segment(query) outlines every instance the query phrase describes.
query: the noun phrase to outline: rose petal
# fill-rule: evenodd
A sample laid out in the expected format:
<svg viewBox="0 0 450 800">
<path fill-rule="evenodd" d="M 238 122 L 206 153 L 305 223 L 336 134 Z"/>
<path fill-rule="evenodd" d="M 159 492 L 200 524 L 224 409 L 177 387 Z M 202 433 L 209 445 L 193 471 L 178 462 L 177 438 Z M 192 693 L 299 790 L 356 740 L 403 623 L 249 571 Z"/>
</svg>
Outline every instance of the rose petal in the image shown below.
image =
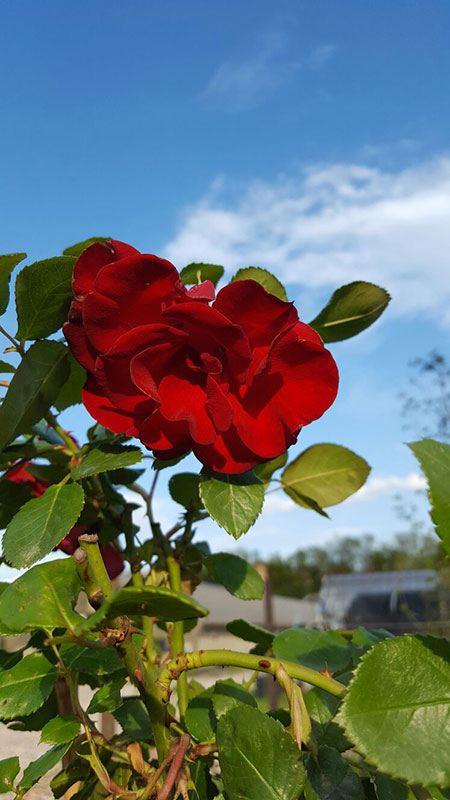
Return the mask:
<svg viewBox="0 0 450 800">
<path fill-rule="evenodd" d="M 121 411 L 106 397 L 94 376 L 90 375 L 87 380 L 82 393 L 83 404 L 94 419 L 102 425 L 115 433 L 124 433 L 130 436 L 137 436 L 137 429 L 133 417 Z"/>
<path fill-rule="evenodd" d="M 298 314 L 292 303 L 285 302 L 266 291 L 262 285 L 252 280 L 242 280 L 233 282 L 221 289 L 212 307 L 218 311 L 232 322 L 241 326 L 244 330 L 252 348 L 263 346 L 269 347 L 279 333 L 292 327 L 298 320 Z"/>
<path fill-rule="evenodd" d="M 104 266 L 119 259 L 135 255 L 139 255 L 139 251 L 129 245 L 119 241 L 109 240 L 104 243 L 94 243 L 85 249 L 74 264 L 73 283 L 72 283 L 74 295 L 82 297 L 93 290 L 95 279 L 100 269 Z"/>
</svg>

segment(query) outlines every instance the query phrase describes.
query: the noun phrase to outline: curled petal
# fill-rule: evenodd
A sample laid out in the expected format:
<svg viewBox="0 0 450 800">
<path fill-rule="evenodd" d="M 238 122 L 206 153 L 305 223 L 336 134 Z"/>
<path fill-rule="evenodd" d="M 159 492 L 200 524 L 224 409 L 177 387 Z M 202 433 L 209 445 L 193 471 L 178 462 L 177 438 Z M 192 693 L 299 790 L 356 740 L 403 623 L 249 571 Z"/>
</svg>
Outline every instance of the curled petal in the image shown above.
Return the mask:
<svg viewBox="0 0 450 800">
<path fill-rule="evenodd" d="M 139 251 L 129 245 L 119 241 L 109 240 L 103 243 L 98 242 L 91 245 L 84 250 L 75 263 L 72 283 L 74 295 L 79 297 L 83 297 L 93 290 L 95 278 L 102 267 L 117 260 L 130 256 L 139 255 Z"/>
</svg>

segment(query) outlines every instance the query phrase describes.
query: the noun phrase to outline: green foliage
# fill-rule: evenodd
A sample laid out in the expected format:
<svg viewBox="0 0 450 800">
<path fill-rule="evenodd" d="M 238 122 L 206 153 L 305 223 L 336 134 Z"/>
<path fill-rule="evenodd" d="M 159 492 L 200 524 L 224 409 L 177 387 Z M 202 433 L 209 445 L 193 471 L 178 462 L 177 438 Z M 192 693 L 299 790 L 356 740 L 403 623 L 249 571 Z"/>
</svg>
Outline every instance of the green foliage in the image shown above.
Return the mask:
<svg viewBox="0 0 450 800">
<path fill-rule="evenodd" d="M 309 323 L 320 335 L 325 343 L 340 341 L 354 336 L 367 328 L 376 321 L 386 308 L 390 300 L 390 295 L 382 288 L 364 281 L 356 281 L 341 287 L 335 291 L 328 303 L 316 318 Z"/>
<path fill-rule="evenodd" d="M 0 315 L 6 311 L 9 301 L 9 285 L 12 271 L 16 265 L 26 258 L 26 253 L 13 253 L 15 254 L 3 255 L 0 256 Z"/>
<path fill-rule="evenodd" d="M 119 708 L 123 702 L 121 695 L 121 690 L 125 682 L 125 677 L 121 677 L 110 680 L 98 689 L 93 696 L 87 709 L 87 713 L 96 713 L 108 711 L 112 712 Z"/>
<path fill-rule="evenodd" d="M 261 599 L 264 593 L 264 581 L 256 570 L 242 558 L 228 553 L 217 553 L 206 558 L 204 562 L 212 578 L 223 585 L 231 594 L 244 600 L 254 600 Z"/>
<path fill-rule="evenodd" d="M 337 751 L 327 746 L 320 746 L 317 759 L 309 758 L 308 763 L 308 778 L 314 793 L 314 797 L 320 800 L 365 800 L 365 796 L 360 779 Z"/>
<path fill-rule="evenodd" d="M 8 792 L 13 784 L 19 772 L 20 768 L 19 758 L 15 756 L 0 760 L 0 795 Z"/>
<path fill-rule="evenodd" d="M 236 539 L 249 530 L 261 512 L 264 501 L 264 486 L 251 471 L 240 475 L 229 475 L 207 472 L 202 475 L 199 488 L 202 503 L 212 518 L 231 535 Z"/>
<path fill-rule="evenodd" d="M 251 642 L 262 645 L 266 650 L 271 647 L 274 639 L 274 634 L 260 626 L 253 623 L 250 623 L 242 619 L 237 619 L 227 623 L 226 628 L 229 632 L 245 641 Z"/>
<path fill-rule="evenodd" d="M 187 285 L 200 283 L 206 280 L 210 280 L 215 285 L 216 285 L 224 273 L 224 266 L 208 264 L 199 262 L 201 263 L 192 263 L 183 268 L 180 273 L 181 280 Z"/>
<path fill-rule="evenodd" d="M 275 458 L 258 465 L 254 468 L 254 472 L 259 479 L 265 484 L 269 483 L 273 475 L 277 470 L 282 468 L 286 464 L 288 455 L 286 450 L 286 452 Z"/>
<path fill-rule="evenodd" d="M 217 741 L 221 773 L 227 795 L 234 800 L 297 800 L 305 784 L 306 774 L 297 745 L 279 722 L 246 705 L 239 705 L 220 718 L 217 727 Z"/>
<path fill-rule="evenodd" d="M 102 243 L 109 241 L 111 237 L 93 237 L 77 243 L 66 248 L 63 252 L 63 256 L 70 256 L 78 258 L 85 249 L 92 244 L 97 242 Z"/>
<path fill-rule="evenodd" d="M 447 554 L 450 555 L 450 489 L 449 485 L 450 465 L 450 445 L 430 439 L 426 439 L 408 445 L 418 460 L 426 476 L 429 489 L 428 493 L 431 505 L 431 517 L 436 527 L 436 531 Z"/>
<path fill-rule="evenodd" d="M 223 715 L 228 713 L 232 709 L 243 704 L 256 708 L 257 704 L 254 696 L 247 691 L 239 684 L 231 679 L 221 681 L 216 681 L 211 699 L 214 712 L 216 719 L 219 720 Z"/>
<path fill-rule="evenodd" d="M 42 653 L 32 653 L 24 658 L 16 665 L 9 670 L 0 672 L 0 719 L 10 719 L 18 715 L 25 715 L 30 714 L 41 706 L 49 696 L 54 686 L 57 676 L 57 670 Z"/>
<path fill-rule="evenodd" d="M 71 406 L 82 402 L 82 390 L 86 380 L 86 373 L 83 367 L 81 367 L 70 352 L 68 352 L 69 374 L 67 379 L 61 388 L 54 404 L 58 411 L 62 411 Z"/>
<path fill-rule="evenodd" d="M 79 480 L 104 472 L 121 468 L 127 467 L 142 461 L 142 452 L 137 448 L 128 446 L 105 443 L 96 446 L 88 452 L 79 465 L 72 468 L 71 474 L 74 480 Z"/>
<path fill-rule="evenodd" d="M 68 743 L 55 746 L 41 756 L 35 761 L 29 764 L 24 773 L 19 785 L 21 789 L 27 790 L 40 780 L 40 778 L 60 762 L 70 746 L 70 742 Z"/>
<path fill-rule="evenodd" d="M 429 636 L 409 636 L 387 639 L 374 647 L 363 656 L 345 697 L 337 718 L 349 739 L 365 757 L 382 772 L 411 783 L 442 786 L 450 786 L 450 641 Z"/>
<path fill-rule="evenodd" d="M 126 587 L 119 590 L 109 602 L 105 602 L 102 606 L 86 623 L 86 628 L 93 629 L 101 628 L 104 624 L 105 619 L 112 618 L 125 614 L 141 614 L 165 621 L 175 621 L 206 616 L 208 612 L 192 598 L 188 596 L 165 587 L 147 586 L 143 587 Z"/>
<path fill-rule="evenodd" d="M 209 741 L 215 738 L 216 720 L 212 699 L 214 690 L 214 686 L 211 687 L 197 694 L 189 703 L 185 715 L 185 722 L 187 730 L 193 737 L 199 741 Z"/>
<path fill-rule="evenodd" d="M 151 729 L 148 714 L 142 701 L 136 697 L 124 698 L 122 705 L 113 712 L 114 717 L 120 725 L 123 731 L 131 741 L 148 741 L 151 735 Z"/>
<path fill-rule="evenodd" d="M 72 272 L 75 259 L 70 256 L 60 256 L 41 261 L 25 266 L 18 275 L 15 288 L 18 325 L 16 337 L 21 340 L 44 338 L 60 329 L 62 324 L 66 321 L 72 297 Z"/>
<path fill-rule="evenodd" d="M 33 424 L 39 421 L 45 414 L 56 399 L 62 386 L 68 377 L 69 371 L 69 365 L 67 359 L 67 349 L 63 344 L 53 341 L 38 341 L 28 350 L 14 375 L 4 401 L 0 404 L 0 450 L 15 439 L 19 434 L 29 432 Z"/>
<path fill-rule="evenodd" d="M 61 650 L 65 666 L 70 669 L 93 676 L 101 677 L 114 675 L 114 679 L 116 679 L 115 673 L 123 672 L 123 665 L 116 650 L 112 648 L 89 647 L 76 644 L 74 645 L 63 645 Z"/>
<path fill-rule="evenodd" d="M 16 370 L 14 366 L 7 362 L 0 359 L 0 373 L 6 373 L 13 374 Z"/>
<path fill-rule="evenodd" d="M 188 509 L 192 509 L 201 507 L 201 503 L 199 493 L 199 483 L 200 479 L 198 475 L 193 473 L 180 473 L 172 476 L 169 480 L 169 491 L 173 500 Z"/>
<path fill-rule="evenodd" d="M 29 488 L 23 484 L 17 484 L 7 480 L 2 480 L 0 483 L 0 529 L 5 529 L 13 517 L 20 509 L 32 496 Z"/>
<path fill-rule="evenodd" d="M 294 461 L 287 465 L 282 475 L 282 485 L 285 492 L 299 505 L 313 508 L 316 504 L 318 510 L 340 503 L 360 488 L 365 482 L 371 469 L 365 460 L 346 448 L 331 444 L 319 444 L 311 447 L 302 452 Z"/>
<path fill-rule="evenodd" d="M 15 580 L 0 596 L 0 623 L 6 631 L 13 633 L 21 633 L 38 629 L 51 630 L 57 627 L 66 627 L 73 631 L 82 620 L 73 610 L 80 588 L 80 581 L 72 559 L 59 559 L 45 564 L 37 565 Z"/>
<path fill-rule="evenodd" d="M 281 283 L 272 273 L 265 269 L 258 267 L 251 267 L 239 269 L 237 273 L 233 276 L 232 281 L 249 280 L 253 280 L 262 285 L 266 291 L 274 295 L 278 298 L 284 301 L 288 300 L 285 288 Z"/>
<path fill-rule="evenodd" d="M 415 796 L 411 790 L 405 785 L 386 776 L 387 775 L 377 774 L 375 778 L 376 791 L 378 800 L 415 800 Z M 440 800 L 444 797 L 441 795 Z"/>
<path fill-rule="evenodd" d="M 288 629 L 277 635 L 273 643 L 273 649 L 277 658 L 297 663 L 315 670 L 322 671 L 327 667 L 330 672 L 342 671 L 350 664 L 352 651 L 348 642 L 338 631 L 327 631 L 316 629 Z"/>
<path fill-rule="evenodd" d="M 334 720 L 335 715 L 340 704 L 340 699 L 318 688 L 314 688 L 305 693 L 305 706 L 311 718 L 313 734 L 318 745 L 326 745 L 341 752 L 350 748 L 350 744 L 337 724 Z"/>
<path fill-rule="evenodd" d="M 41 734 L 40 742 L 55 745 L 59 745 L 74 741 L 80 730 L 80 721 L 73 716 L 65 715 L 67 716 L 58 716 L 48 722 L 43 728 Z"/>
<path fill-rule="evenodd" d="M 60 483 L 49 487 L 41 497 L 35 498 L 27 502 L 14 517 L 8 526 L 3 538 L 3 554 L 8 563 L 17 568 L 27 567 L 46 556 L 69 532 L 79 517 L 85 500 L 83 489 L 77 484 L 68 485 Z"/>
</svg>

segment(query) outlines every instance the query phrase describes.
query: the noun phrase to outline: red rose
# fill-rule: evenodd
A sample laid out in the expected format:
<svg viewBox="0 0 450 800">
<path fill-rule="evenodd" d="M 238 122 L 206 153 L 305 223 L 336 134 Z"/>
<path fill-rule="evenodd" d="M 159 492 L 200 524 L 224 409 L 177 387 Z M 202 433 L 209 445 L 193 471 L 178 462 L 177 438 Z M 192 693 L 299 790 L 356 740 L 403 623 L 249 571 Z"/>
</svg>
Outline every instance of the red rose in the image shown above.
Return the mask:
<svg viewBox="0 0 450 800">
<path fill-rule="evenodd" d="M 338 381 L 337 366 L 316 332 L 300 321 L 293 304 L 281 301 L 253 280 L 233 282 L 219 292 L 215 301 L 212 283 L 208 282 L 187 291 L 173 265 L 152 255 L 142 255 L 128 245 L 113 241 L 89 246 L 75 263 L 73 281 L 74 299 L 64 331 L 74 356 L 89 372 L 83 395 L 85 407 L 98 422 L 115 432 L 137 437 L 161 459 L 171 459 L 192 449 L 199 460 L 217 472 L 240 473 L 285 451 L 297 438 L 300 428 L 322 415 L 336 397 Z"/>
<path fill-rule="evenodd" d="M 42 496 L 50 485 L 48 482 L 37 479 L 27 468 L 29 462 L 12 469 L 5 478 L 15 483 L 26 484 L 36 498 Z M 54 549 L 58 549 L 67 554 L 72 555 L 78 546 L 78 539 L 81 534 L 88 533 L 97 533 L 101 527 L 101 519 L 93 524 L 85 526 L 75 525 Z M 124 569 L 124 563 L 121 554 L 111 545 L 100 545 L 100 549 L 109 577 L 112 579 L 118 576 Z"/>
</svg>

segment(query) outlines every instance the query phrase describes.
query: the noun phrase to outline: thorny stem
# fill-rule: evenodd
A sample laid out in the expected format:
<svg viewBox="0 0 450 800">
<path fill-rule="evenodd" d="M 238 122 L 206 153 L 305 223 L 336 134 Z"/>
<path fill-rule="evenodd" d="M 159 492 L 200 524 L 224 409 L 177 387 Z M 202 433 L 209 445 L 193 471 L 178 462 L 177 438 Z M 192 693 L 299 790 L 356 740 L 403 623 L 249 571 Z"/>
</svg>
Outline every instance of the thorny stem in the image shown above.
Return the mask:
<svg viewBox="0 0 450 800">
<path fill-rule="evenodd" d="M 174 785 L 183 763 L 184 758 L 190 744 L 190 738 L 188 734 L 184 734 L 178 741 L 176 750 L 165 781 L 160 791 L 157 796 L 156 800 L 168 800 L 171 791 Z"/>
<path fill-rule="evenodd" d="M 49 411 L 45 414 L 45 418 L 48 423 L 62 439 L 73 456 L 78 457 L 79 453 L 79 449 L 68 433 L 61 427 L 57 421 L 56 417 Z"/>
<path fill-rule="evenodd" d="M 157 654 L 154 646 L 153 631 L 153 623 L 151 618 L 147 616 L 142 616 L 143 624 L 143 629 L 146 641 L 145 649 L 147 662 L 149 666 L 153 666 L 156 662 Z M 144 582 L 140 571 L 136 572 L 132 571 L 132 581 L 135 586 L 140 588 L 144 587 Z"/>
<path fill-rule="evenodd" d="M 275 675 L 277 668 L 282 665 L 290 677 L 321 688 L 335 696 L 342 697 L 346 691 L 346 687 L 334 679 L 314 670 L 300 665 L 270 657 L 265 657 L 228 650 L 206 650 L 182 654 L 168 662 L 161 672 L 157 683 L 162 701 L 167 703 L 170 698 L 170 685 L 172 681 L 177 679 L 181 673 L 188 670 L 214 666 L 233 666 L 254 671 Z"/>
<path fill-rule="evenodd" d="M 171 642 L 172 655 L 174 658 L 178 655 L 184 653 L 184 621 L 180 621 L 174 622 L 172 631 Z M 181 718 L 184 718 L 188 702 L 187 674 L 183 671 L 178 678 L 177 683 L 178 704 Z M 181 584 L 180 567 L 178 561 L 172 556 L 167 557 L 167 564 L 171 588 L 175 591 L 181 592 Z"/>
<path fill-rule="evenodd" d="M 0 333 L 1 333 L 12 343 L 14 347 L 19 353 L 22 357 L 25 355 L 25 351 L 23 346 L 20 342 L 15 339 L 1 326 L 0 327 Z"/>
<path fill-rule="evenodd" d="M 98 534 L 82 534 L 79 538 L 79 545 L 86 551 L 91 569 L 95 580 L 101 590 L 106 601 L 112 598 L 113 592 L 113 588 L 102 557 L 98 543 Z"/>
</svg>

